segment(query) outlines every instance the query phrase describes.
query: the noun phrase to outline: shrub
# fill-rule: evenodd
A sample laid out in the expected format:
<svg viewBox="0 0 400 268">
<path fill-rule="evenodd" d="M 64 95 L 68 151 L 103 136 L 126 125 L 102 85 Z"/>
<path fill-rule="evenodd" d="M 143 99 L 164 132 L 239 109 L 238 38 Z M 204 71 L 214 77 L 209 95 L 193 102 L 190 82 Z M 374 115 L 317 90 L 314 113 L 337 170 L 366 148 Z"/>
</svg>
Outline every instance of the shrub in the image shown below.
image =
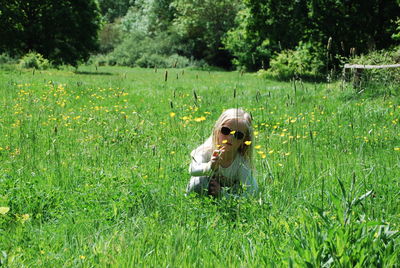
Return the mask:
<svg viewBox="0 0 400 268">
<path fill-rule="evenodd" d="M 1 53 L 3 54 L 0 54 L 0 64 L 13 64 L 17 62 L 17 60 L 9 55 L 10 54 L 5 53 Z"/>
<path fill-rule="evenodd" d="M 116 61 L 114 57 L 110 54 L 98 54 L 96 55 L 92 55 L 86 64 L 89 65 L 105 66 L 107 65 L 112 66 L 116 65 Z"/>
<path fill-rule="evenodd" d="M 274 78 L 280 80 L 286 80 L 291 79 L 294 77 L 311 80 L 322 79 L 324 76 L 324 68 L 325 64 L 323 59 L 324 55 L 323 49 L 309 43 L 300 42 L 295 50 L 284 50 L 271 59 L 270 68 L 266 71 L 258 72 L 263 76 Z"/>
<path fill-rule="evenodd" d="M 30 52 L 23 56 L 20 60 L 20 66 L 23 68 L 29 68 L 42 69 L 46 69 L 50 67 L 50 64 L 48 60 L 44 58 L 41 54 L 34 52 Z"/>
<path fill-rule="evenodd" d="M 361 86 L 363 88 L 375 88 L 377 90 L 383 90 L 384 87 L 388 90 L 393 87 L 397 90 L 400 83 L 400 68 L 386 68 L 384 69 L 364 69 L 358 72 L 359 75 L 356 87 L 357 86 Z M 400 45 L 387 50 L 371 51 L 370 53 L 361 55 L 350 59 L 348 63 L 352 64 L 379 65 L 400 64 Z M 351 71 L 350 74 L 354 74 Z"/>
<path fill-rule="evenodd" d="M 166 67 L 168 64 L 166 59 L 164 56 L 156 54 L 151 54 L 145 53 L 136 61 L 136 65 L 139 67 L 147 68 L 162 67 Z"/>
<path fill-rule="evenodd" d="M 160 64 L 160 60 L 159 56 L 162 55 L 162 57 L 168 57 L 176 53 L 176 48 L 174 44 L 174 36 L 166 34 L 161 34 L 157 36 L 153 37 L 146 36 L 143 32 L 136 31 L 129 33 L 129 37 L 125 38 L 121 44 L 116 47 L 112 53 L 110 54 L 115 60 L 118 65 L 131 66 L 142 66 L 151 65 L 150 62 L 155 62 L 156 64 Z"/>
<path fill-rule="evenodd" d="M 99 51 L 102 53 L 108 53 L 110 52 L 122 42 L 122 37 L 123 33 L 122 32 L 116 23 L 106 23 L 99 32 Z"/>
</svg>

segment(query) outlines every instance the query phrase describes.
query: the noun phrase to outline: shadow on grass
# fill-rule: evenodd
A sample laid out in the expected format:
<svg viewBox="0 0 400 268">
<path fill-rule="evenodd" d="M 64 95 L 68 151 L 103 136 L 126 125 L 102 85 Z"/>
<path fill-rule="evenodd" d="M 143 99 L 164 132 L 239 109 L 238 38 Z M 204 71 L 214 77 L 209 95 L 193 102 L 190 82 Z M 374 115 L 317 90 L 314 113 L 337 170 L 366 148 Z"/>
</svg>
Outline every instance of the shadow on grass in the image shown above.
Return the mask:
<svg viewBox="0 0 400 268">
<path fill-rule="evenodd" d="M 113 73 L 107 72 L 96 72 L 80 71 L 74 71 L 75 74 L 86 75 L 114 75 Z"/>
</svg>

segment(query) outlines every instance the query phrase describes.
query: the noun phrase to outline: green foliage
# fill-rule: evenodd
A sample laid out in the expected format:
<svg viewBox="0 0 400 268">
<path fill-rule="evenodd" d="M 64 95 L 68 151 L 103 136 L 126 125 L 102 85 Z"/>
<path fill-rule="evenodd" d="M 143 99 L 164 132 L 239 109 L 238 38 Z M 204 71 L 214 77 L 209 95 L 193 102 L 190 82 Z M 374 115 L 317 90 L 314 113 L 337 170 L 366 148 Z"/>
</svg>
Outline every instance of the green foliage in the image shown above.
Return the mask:
<svg viewBox="0 0 400 268">
<path fill-rule="evenodd" d="M 260 71 L 261 76 L 264 76 L 282 80 L 289 80 L 293 78 L 300 78 L 310 80 L 322 79 L 324 76 L 324 61 L 321 56 L 323 54 L 320 49 L 316 48 L 310 43 L 303 43 L 301 41 L 295 50 L 284 50 L 272 58 L 270 64 L 270 68 L 266 71 Z"/>
<path fill-rule="evenodd" d="M 119 65 L 129 66 L 152 67 L 173 67 L 171 60 L 173 58 L 172 62 L 178 61 L 181 67 L 187 66 L 190 62 L 187 58 L 177 55 L 176 51 L 177 49 L 175 45 L 176 36 L 165 33 L 151 37 L 141 32 L 137 31 L 138 32 L 131 32 L 127 38 L 118 46 L 115 49 L 109 56 Z"/>
<path fill-rule="evenodd" d="M 259 68 L 259 66 L 266 67 L 267 62 L 268 63 L 271 56 L 271 50 L 269 47 L 269 43 L 268 39 L 263 41 L 263 43 L 258 47 L 258 40 L 255 33 L 247 31 L 248 27 L 250 13 L 250 9 L 246 8 L 238 12 L 236 19 L 237 27 L 228 31 L 227 34 L 223 40 L 227 50 L 228 50 L 234 55 L 233 64 L 239 69 L 243 68 L 250 71 L 255 70 Z"/>
<path fill-rule="evenodd" d="M 148 68 L 152 68 L 156 67 L 161 68 L 172 68 L 170 67 L 182 68 L 187 67 L 193 65 L 193 64 L 190 60 L 185 57 L 174 54 L 170 56 L 161 55 L 153 54 L 144 54 L 136 61 L 136 65 L 139 67 Z"/>
<path fill-rule="evenodd" d="M 111 57 L 113 56 L 109 54 L 95 54 L 97 55 L 92 55 L 88 61 L 87 60 L 87 65 L 104 66 L 108 65 L 111 66 L 112 66 L 116 65 L 116 61 L 115 58 Z"/>
<path fill-rule="evenodd" d="M 50 66 L 50 64 L 48 60 L 44 58 L 41 54 L 34 52 L 30 52 L 25 55 L 20 59 L 20 63 L 19 63 L 22 68 L 32 68 L 42 70 L 48 69 Z"/>
<path fill-rule="evenodd" d="M 106 23 L 99 32 L 99 52 L 102 53 L 108 53 L 114 50 L 116 46 L 117 46 L 122 42 L 123 34 L 122 30 L 121 30 L 119 25 L 116 23 Z"/>
<path fill-rule="evenodd" d="M 399 41 L 400 39 L 400 19 L 396 21 L 397 25 L 397 29 L 396 27 L 397 32 L 393 33 L 392 38 L 397 41 Z"/>
<path fill-rule="evenodd" d="M 101 14 L 102 15 L 104 20 L 109 23 L 112 23 L 118 18 L 125 16 L 130 6 L 134 4 L 136 0 L 98 0 L 100 10 Z"/>
<path fill-rule="evenodd" d="M 100 18 L 95 0 L 76 0 L 58 1 L 54 0 L 36 1 L 11 1 L 1 0 L 0 9 L 0 21 L 2 26 L 0 29 L 0 52 L 6 51 L 14 55 L 22 55 L 31 51 L 36 51 L 55 64 L 69 64 L 74 65 L 89 58 L 89 53 L 97 49 L 97 34 L 99 27 Z"/>
<path fill-rule="evenodd" d="M 125 32 L 140 32 L 147 35 L 152 36 L 159 34 L 159 33 L 164 34 L 169 32 L 169 29 L 175 16 L 175 8 L 170 4 L 174 1 L 170 0 L 159 0 L 155 1 L 151 0 L 137 0 L 134 5 L 131 6 L 126 15 L 122 18 L 120 23 L 122 28 Z"/>
<path fill-rule="evenodd" d="M 1 53 L 0 56 L 0 64 L 12 64 L 17 62 L 17 60 L 9 55 L 8 53 Z"/>
<path fill-rule="evenodd" d="M 245 1 L 246 8 L 239 13 L 236 19 L 238 26 L 229 32 L 227 37 L 225 43 L 230 52 L 235 56 L 236 65 L 241 66 L 252 71 L 268 67 L 271 56 L 276 52 L 285 49 L 292 49 L 301 41 L 307 25 L 307 16 L 306 1 L 280 1 L 271 0 L 267 1 Z"/>
<path fill-rule="evenodd" d="M 247 69 L 252 70 L 268 67 L 271 56 L 282 50 L 294 50 L 300 42 L 309 42 L 318 47 L 327 47 L 328 41 L 332 37 L 328 51 L 332 56 L 330 61 L 324 61 L 326 69 L 337 68 L 340 62 L 337 58 L 349 56 L 350 48 L 356 48 L 357 53 L 363 53 L 375 48 L 387 48 L 393 44 L 391 36 L 395 31 L 396 25 L 392 22 L 397 19 L 400 12 L 400 5 L 396 0 L 384 1 L 375 0 L 366 2 L 361 0 L 355 1 L 334 0 L 322 1 L 312 1 L 308 0 L 292 1 L 262 0 L 250 1 L 245 1 L 246 10 L 237 17 L 238 27 L 230 32 L 225 42 L 228 49 L 236 57 L 237 65 L 243 66 Z M 319 57 L 324 57 L 326 53 L 321 51 Z M 257 50 L 270 52 L 264 55 Z"/>
<path fill-rule="evenodd" d="M 358 90 L 364 90 L 368 89 L 369 94 L 377 95 L 386 94 L 400 93 L 400 89 L 398 86 L 400 83 L 400 68 L 385 68 L 383 69 L 363 69 L 356 71 L 348 71 L 346 79 L 353 81 Z M 385 50 L 378 50 L 349 59 L 349 64 L 381 65 L 400 64 L 400 46 Z M 357 82 L 353 80 L 357 78 Z"/>
<path fill-rule="evenodd" d="M 227 0 L 219 1 L 206 0 L 202 1 L 190 0 L 175 0 L 172 4 L 176 10 L 177 14 L 174 20 L 174 29 L 181 37 L 180 41 L 184 46 L 182 50 L 183 54 L 188 57 L 192 56 L 196 59 L 204 59 L 208 64 L 228 68 L 231 66 L 231 54 L 225 49 L 222 41 L 227 31 L 233 28 L 236 15 L 240 6 L 240 1 L 231 1 Z"/>
</svg>

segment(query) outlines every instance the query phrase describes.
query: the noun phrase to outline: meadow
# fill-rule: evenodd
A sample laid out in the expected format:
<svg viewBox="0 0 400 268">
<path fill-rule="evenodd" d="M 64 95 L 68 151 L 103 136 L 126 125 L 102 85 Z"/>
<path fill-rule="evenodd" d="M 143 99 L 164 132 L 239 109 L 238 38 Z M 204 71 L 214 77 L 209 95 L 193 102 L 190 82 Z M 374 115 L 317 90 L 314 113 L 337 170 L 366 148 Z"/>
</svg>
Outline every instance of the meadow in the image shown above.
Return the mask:
<svg viewBox="0 0 400 268">
<path fill-rule="evenodd" d="M 263 79 L 254 74 L 186 69 L 167 69 L 145 69 L 81 66 L 77 69 L 28 70 L 9 67 L 0 70 L 0 266 L 15 267 L 258 267 L 268 266 L 303 267 L 398 267 L 400 262 L 400 132 L 399 125 L 400 109 L 399 90 L 373 89 L 356 92 L 350 83 L 336 82 L 332 83 L 280 82 Z M 254 173 L 261 190 L 256 197 L 214 200 L 185 195 L 191 151 L 208 137 L 215 121 L 223 110 L 232 107 L 241 107 L 252 113 L 255 133 L 254 148 Z"/>
</svg>

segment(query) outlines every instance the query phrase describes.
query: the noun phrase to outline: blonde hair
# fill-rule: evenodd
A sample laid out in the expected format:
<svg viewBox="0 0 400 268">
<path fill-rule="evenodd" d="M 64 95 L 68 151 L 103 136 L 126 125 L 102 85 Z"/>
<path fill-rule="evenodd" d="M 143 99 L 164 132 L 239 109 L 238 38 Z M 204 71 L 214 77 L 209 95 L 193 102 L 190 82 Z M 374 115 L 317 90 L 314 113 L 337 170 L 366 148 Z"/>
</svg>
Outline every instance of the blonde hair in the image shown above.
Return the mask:
<svg viewBox="0 0 400 268">
<path fill-rule="evenodd" d="M 246 163 L 250 167 L 252 167 L 253 142 L 253 135 L 252 120 L 251 115 L 240 108 L 232 108 L 224 111 L 220 116 L 213 127 L 212 134 L 206 141 L 204 144 L 197 148 L 198 149 L 202 148 L 203 150 L 206 149 L 210 150 L 211 152 L 218 149 L 218 134 L 223 124 L 229 120 L 238 120 L 242 121 L 245 125 L 247 130 L 244 136 L 243 142 L 242 146 L 238 150 L 239 154 L 243 157 Z M 250 143 L 248 146 L 243 143 L 248 140 Z"/>
</svg>

